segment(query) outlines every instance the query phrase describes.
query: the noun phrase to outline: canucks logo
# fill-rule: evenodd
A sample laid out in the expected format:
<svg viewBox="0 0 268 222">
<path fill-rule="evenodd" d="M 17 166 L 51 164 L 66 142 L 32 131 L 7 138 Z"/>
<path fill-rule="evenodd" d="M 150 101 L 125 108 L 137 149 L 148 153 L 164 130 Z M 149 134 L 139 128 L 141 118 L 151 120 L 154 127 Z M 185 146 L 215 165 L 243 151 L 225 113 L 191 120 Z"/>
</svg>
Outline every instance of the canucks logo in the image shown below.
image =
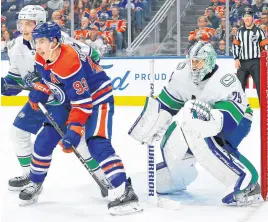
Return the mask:
<svg viewBox="0 0 268 222">
<path fill-rule="evenodd" d="M 48 103 L 46 104 L 53 105 L 59 105 L 64 103 L 65 101 L 65 94 L 62 89 L 58 86 L 50 82 L 46 81 L 45 81 L 46 83 L 49 87 L 52 92 L 53 97 L 50 97 Z"/>
</svg>

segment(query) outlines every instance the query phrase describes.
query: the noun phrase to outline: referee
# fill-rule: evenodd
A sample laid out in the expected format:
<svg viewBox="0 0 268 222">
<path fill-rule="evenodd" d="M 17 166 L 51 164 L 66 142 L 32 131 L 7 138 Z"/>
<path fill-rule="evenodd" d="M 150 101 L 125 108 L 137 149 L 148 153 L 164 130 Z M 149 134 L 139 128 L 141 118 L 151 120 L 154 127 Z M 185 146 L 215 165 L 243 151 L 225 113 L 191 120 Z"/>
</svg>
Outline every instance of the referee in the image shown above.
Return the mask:
<svg viewBox="0 0 268 222">
<path fill-rule="evenodd" d="M 251 74 L 253 79 L 256 86 L 259 99 L 260 99 L 260 62 L 261 52 L 263 49 L 268 50 L 268 41 L 263 30 L 257 27 L 254 23 L 253 12 L 251 8 L 245 8 L 243 15 L 244 27 L 239 28 L 233 41 L 233 53 L 235 61 L 235 66 L 237 70 L 237 76 L 240 81 L 242 85 L 243 90 L 245 91 L 245 87 L 249 76 Z"/>
</svg>

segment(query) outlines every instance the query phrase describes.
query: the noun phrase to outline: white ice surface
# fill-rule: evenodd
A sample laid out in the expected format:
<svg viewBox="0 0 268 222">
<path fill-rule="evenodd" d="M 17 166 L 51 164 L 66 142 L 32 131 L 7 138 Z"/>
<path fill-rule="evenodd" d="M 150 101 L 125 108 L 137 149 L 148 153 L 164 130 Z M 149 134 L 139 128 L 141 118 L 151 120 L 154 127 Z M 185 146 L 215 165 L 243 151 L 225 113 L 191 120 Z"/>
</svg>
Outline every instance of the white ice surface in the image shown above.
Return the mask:
<svg viewBox="0 0 268 222">
<path fill-rule="evenodd" d="M 193 184 L 189 186 L 188 190 L 178 195 L 170 197 L 173 201 L 169 201 L 164 199 L 162 209 L 146 203 L 145 186 L 146 152 L 146 147 L 139 144 L 132 139 L 127 134 L 128 130 L 139 114 L 142 108 L 140 107 L 116 107 L 115 112 L 113 130 L 113 145 L 123 160 L 127 173 L 132 179 L 134 188 L 140 199 L 141 205 L 144 209 L 143 213 L 121 217 L 114 217 L 109 215 L 107 208 L 107 201 L 101 198 L 99 190 L 90 176 L 73 154 L 68 154 L 62 153 L 61 149 L 57 147 L 53 154 L 53 161 L 44 185 L 44 189 L 37 203 L 26 207 L 19 207 L 19 202 L 18 193 L 11 192 L 7 190 L 7 182 L 10 177 L 21 175 L 21 170 L 14 153 L 10 136 L 10 127 L 20 107 L 0 107 L 0 114 L 1 121 L 0 130 L 0 142 L 1 152 L 0 165 L 0 198 L 1 202 L 0 209 L 0 217 L 2 222 L 46 222 L 50 221 L 65 222 L 85 222 L 92 221 L 123 222 L 129 221 L 144 222 L 155 221 L 200 222 L 268 222 L 268 203 L 250 207 L 240 207 L 226 206 L 221 203 L 221 199 L 226 193 L 226 188 L 222 185 L 202 168 L 198 165 L 199 174 L 197 179 Z M 259 170 L 260 166 L 260 141 L 259 118 L 259 110 L 256 109 L 252 129 L 248 137 L 244 140 L 239 149 Z"/>
</svg>

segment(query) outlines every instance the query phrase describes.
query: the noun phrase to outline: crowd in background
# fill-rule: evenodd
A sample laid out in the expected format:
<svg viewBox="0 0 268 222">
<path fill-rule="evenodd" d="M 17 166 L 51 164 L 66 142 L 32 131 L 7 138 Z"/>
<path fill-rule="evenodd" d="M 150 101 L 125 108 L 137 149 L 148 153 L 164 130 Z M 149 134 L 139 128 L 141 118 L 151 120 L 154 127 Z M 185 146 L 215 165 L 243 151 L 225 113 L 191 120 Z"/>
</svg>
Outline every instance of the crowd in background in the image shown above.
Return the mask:
<svg viewBox="0 0 268 222">
<path fill-rule="evenodd" d="M 74 0 L 74 38 L 87 44 L 98 50 L 102 56 L 113 56 L 120 55 L 127 47 L 127 6 L 128 8 L 127 0 Z M 212 0 L 204 12 L 204 16 L 199 17 L 197 23 L 197 28 L 189 33 L 189 47 L 195 42 L 199 40 L 210 41 L 213 45 L 219 55 L 226 55 L 226 47 L 230 48 L 230 55 L 232 55 L 231 48 L 232 40 L 238 28 L 243 25 L 242 15 L 244 8 L 249 7 L 254 11 L 255 24 L 264 30 L 268 36 L 268 0 L 230 0 L 230 29 L 226 30 L 225 23 L 226 19 L 225 14 L 225 0 Z M 28 4 L 36 5 L 40 5 L 46 10 L 48 20 L 56 22 L 65 33 L 71 34 L 71 24 L 72 16 L 70 8 L 70 0 L 1 0 L 1 46 L 2 58 L 5 57 L 9 42 L 20 34 L 16 25 L 16 19 L 21 8 Z M 145 20 L 150 20 L 147 16 L 152 6 L 157 1 L 153 0 L 131 0 L 131 33 L 132 39 L 140 33 L 143 27 L 142 25 Z M 226 46 L 226 31 L 230 33 L 229 46 Z"/>
<path fill-rule="evenodd" d="M 230 0 L 229 8 L 230 12 L 229 22 L 230 22 L 229 30 L 226 29 L 225 4 L 225 0 L 211 0 L 210 5 L 206 9 L 203 16 L 199 17 L 197 23 L 197 28 L 189 33 L 189 47 L 199 40 L 205 41 L 209 41 L 214 47 L 218 55 L 226 55 L 226 47 L 228 47 L 229 51 L 229 55 L 232 55 L 232 46 L 233 39 L 236 34 L 237 29 L 243 25 L 242 15 L 245 8 L 252 8 L 254 15 L 254 23 L 264 31 L 268 38 L 268 0 Z M 228 31 L 230 33 L 229 46 L 226 46 L 226 32 Z"/>
<path fill-rule="evenodd" d="M 127 46 L 126 42 L 127 36 L 127 16 L 128 0 L 74 0 L 74 37 L 78 40 L 83 42 L 93 47 L 98 50 L 102 56 L 114 56 L 125 50 Z M 1 52 L 6 52 L 8 43 L 19 35 L 17 28 L 16 21 L 18 16 L 18 12 L 26 5 L 41 5 L 46 11 L 48 20 L 56 22 L 60 26 L 62 31 L 71 34 L 71 24 L 72 16 L 70 4 L 70 0 L 1 0 L 1 29 L 2 33 L 1 38 Z M 151 9 L 152 4 L 154 0 L 131 0 L 131 29 L 132 39 L 140 33 L 143 27 L 144 21 L 150 19 L 146 16 Z"/>
</svg>

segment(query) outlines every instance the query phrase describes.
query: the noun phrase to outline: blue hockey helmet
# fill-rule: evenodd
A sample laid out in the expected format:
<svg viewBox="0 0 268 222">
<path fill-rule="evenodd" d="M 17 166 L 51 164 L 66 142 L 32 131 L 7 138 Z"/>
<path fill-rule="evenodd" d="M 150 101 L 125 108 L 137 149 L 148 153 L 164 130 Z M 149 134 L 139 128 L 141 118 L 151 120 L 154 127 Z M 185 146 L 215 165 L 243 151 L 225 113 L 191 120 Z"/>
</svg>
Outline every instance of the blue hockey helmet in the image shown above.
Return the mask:
<svg viewBox="0 0 268 222">
<path fill-rule="evenodd" d="M 32 33 L 33 40 L 37 39 L 38 38 L 47 38 L 50 40 L 48 41 L 53 41 L 54 38 L 57 38 L 58 40 L 58 42 L 61 38 L 61 32 L 60 28 L 57 23 L 53 22 L 47 22 L 45 23 L 41 23 L 37 25 L 34 29 Z"/>
</svg>

